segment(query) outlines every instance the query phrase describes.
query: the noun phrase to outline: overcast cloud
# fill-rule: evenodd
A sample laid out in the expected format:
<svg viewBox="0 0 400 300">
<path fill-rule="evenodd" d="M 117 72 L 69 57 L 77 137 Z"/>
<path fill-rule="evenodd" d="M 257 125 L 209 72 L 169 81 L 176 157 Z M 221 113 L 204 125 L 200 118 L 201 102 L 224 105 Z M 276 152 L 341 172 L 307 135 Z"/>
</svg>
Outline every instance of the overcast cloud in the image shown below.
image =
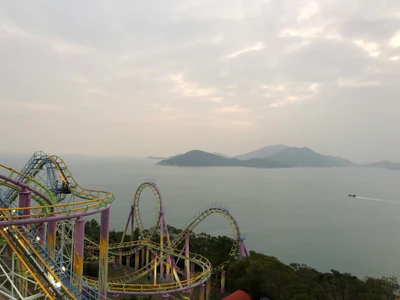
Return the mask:
<svg viewBox="0 0 400 300">
<path fill-rule="evenodd" d="M 167 155 L 197 149 L 234 155 L 272 144 L 286 144 L 294 146 L 307 146 L 319 152 L 341 156 L 359 162 L 383 159 L 400 161 L 400 88 L 398 84 L 400 73 L 400 2 L 396 0 L 323 0 L 317 1 L 295 0 L 258 0 L 94 1 L 64 1 L 0 1 L 0 58 L 1 152 L 31 152 L 38 150 L 57 154 L 72 153 L 102 155 L 128 155 L 132 156 Z"/>
</svg>

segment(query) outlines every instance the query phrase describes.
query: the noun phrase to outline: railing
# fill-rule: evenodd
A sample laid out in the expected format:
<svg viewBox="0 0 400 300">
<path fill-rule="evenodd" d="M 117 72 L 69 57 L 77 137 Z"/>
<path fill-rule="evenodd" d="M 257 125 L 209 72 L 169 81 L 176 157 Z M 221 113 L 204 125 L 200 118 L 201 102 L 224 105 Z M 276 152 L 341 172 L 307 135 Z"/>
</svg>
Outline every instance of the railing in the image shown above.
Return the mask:
<svg viewBox="0 0 400 300">
<path fill-rule="evenodd" d="M 70 273 L 59 264 L 61 263 L 56 263 L 49 255 L 45 249 L 41 246 L 37 240 L 25 226 L 20 225 L 18 226 L 12 226 L 15 232 L 24 240 L 25 244 L 29 249 L 32 259 L 34 254 L 39 260 L 38 264 L 42 264 L 52 278 L 53 284 L 57 287 L 62 287 L 69 297 L 74 297 L 71 299 L 85 299 L 80 291 L 78 291 L 76 286 L 74 286 L 71 282 L 72 277 L 67 273 Z"/>
<path fill-rule="evenodd" d="M 172 255 L 178 257 L 182 259 L 188 259 L 188 258 L 179 251 L 175 249 L 161 249 L 159 245 L 150 241 L 146 240 L 140 240 L 142 241 L 127 242 L 121 243 L 120 246 L 121 247 L 146 246 L 163 254 L 155 259 L 158 261 L 163 260 L 168 255 Z M 149 264 L 143 267 L 132 274 L 112 278 L 109 282 L 109 286 L 112 284 L 127 284 L 126 282 L 132 281 L 137 279 L 147 274 L 150 270 L 154 268 L 154 258 Z M 200 255 L 192 253 L 189 253 L 189 257 L 189 261 L 197 264 L 203 269 L 203 273 L 209 274 L 211 271 L 211 264 L 208 259 Z M 97 279 L 91 279 L 86 277 L 88 281 L 91 285 L 97 285 Z M 122 253 L 123 256 L 129 253 L 133 253 L 133 249 Z M 191 279 L 191 283 L 195 283 L 195 280 Z M 182 285 L 181 281 L 175 284 Z M 169 288 L 166 284 L 164 288 Z"/>
<path fill-rule="evenodd" d="M 43 272 L 37 267 L 32 266 L 28 256 L 27 260 L 21 244 L 18 243 L 14 236 L 6 230 L 2 229 L 4 230 L 0 230 L 0 234 L 4 239 L 8 245 L 28 271 L 29 271 L 34 279 L 40 287 L 44 294 L 48 296 L 51 299 L 53 299 L 53 293 L 51 285 L 52 284 L 48 282 L 47 278 L 43 278 L 39 279 L 38 276 Z M 36 273 L 35 270 L 39 270 Z"/>
<path fill-rule="evenodd" d="M 229 209 L 226 205 L 217 203 L 218 204 L 208 204 L 208 205 L 204 207 L 195 214 L 194 214 L 181 232 L 175 237 L 171 243 L 171 247 L 173 248 L 177 246 L 183 239 L 185 235 L 191 231 L 190 229 L 192 226 L 196 221 L 198 219 L 206 212 L 212 210 L 217 210 L 222 211 L 229 215 Z"/>
<path fill-rule="evenodd" d="M 28 207 L 16 207 L 15 203 L 9 203 L 8 207 L 4 208 L 0 208 L 0 220 L 9 223 L 16 220 L 30 218 L 34 224 L 34 218 L 65 215 L 69 215 L 74 212 L 82 213 L 86 212 L 90 209 L 98 209 L 111 203 L 114 199 L 112 194 L 99 191 L 94 191 L 82 189 L 77 193 L 83 198 L 88 200 L 65 204 L 56 204 L 54 195 L 44 186 L 30 177 L 0 164 L 0 167 L 7 169 L 13 174 L 17 174 L 18 178 L 22 178 L 26 183 L 25 185 L 6 177 L 0 180 L 0 184 L 7 187 L 17 194 L 21 190 L 21 186 L 26 186 L 32 193 L 32 199 L 41 194 L 49 196 L 54 204 L 50 205 L 44 199 L 35 199 L 44 205 Z M 99 292 L 88 286 L 82 286 L 82 293 L 75 288 L 79 285 L 79 281 L 75 274 L 69 270 L 64 268 L 61 262 L 51 258 L 45 248 L 41 246 L 37 239 L 37 231 L 34 226 L 30 226 L 31 232 L 24 225 L 13 225 L 11 226 L 2 228 L 2 235 L 6 233 L 6 230 L 11 230 L 10 236 L 16 240 L 16 246 L 22 247 L 20 251 L 27 251 L 29 259 L 36 267 L 36 271 L 32 272 L 40 275 L 41 279 L 34 279 L 39 283 L 44 280 L 50 280 L 45 273 L 50 273 L 54 282 L 49 284 L 50 289 L 56 290 L 62 288 L 68 296 L 66 299 L 75 299 L 77 298 L 86 300 L 93 299 L 99 299 Z M 29 215 L 21 214 L 27 210 L 34 212 Z M 19 257 L 25 263 L 27 258 L 22 255 Z M 6 239 L 9 245 L 13 240 Z M 29 164 L 23 169 L 27 171 Z M 14 251 L 19 251 L 14 246 Z M 24 247 L 20 243 L 24 241 Z M 52 293 L 47 296 L 53 297 Z M 47 290 L 43 285 L 42 289 Z M 43 271 L 42 267 L 48 271 Z M 58 295 L 55 299 L 60 299 Z"/>
<path fill-rule="evenodd" d="M 22 169 L 21 172 L 15 172 L 13 169 L 10 178 L 13 174 L 17 174 L 15 180 L 26 183 L 25 182 L 31 178 L 27 176 L 29 176 L 31 172 L 40 162 L 44 162 L 42 157 L 47 157 L 45 156 L 47 155 L 40 151 L 36 151 L 33 155 Z M 11 202 L 15 199 L 16 195 L 16 191 L 12 189 L 9 188 L 5 193 L 3 200 L 4 203 L 6 207 L 10 205 Z"/>
</svg>

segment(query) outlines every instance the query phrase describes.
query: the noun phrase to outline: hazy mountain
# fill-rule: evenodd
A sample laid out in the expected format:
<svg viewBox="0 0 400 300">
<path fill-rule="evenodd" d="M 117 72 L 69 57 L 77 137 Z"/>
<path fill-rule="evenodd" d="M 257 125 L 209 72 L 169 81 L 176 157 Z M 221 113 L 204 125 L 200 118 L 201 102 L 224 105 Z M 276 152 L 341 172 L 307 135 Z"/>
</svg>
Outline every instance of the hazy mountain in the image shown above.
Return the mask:
<svg viewBox="0 0 400 300">
<path fill-rule="evenodd" d="M 161 161 L 157 164 L 164 165 L 190 166 L 226 166 L 230 165 L 228 160 L 218 155 L 198 150 L 193 150 L 183 154 L 174 156 L 170 158 Z"/>
<path fill-rule="evenodd" d="M 211 153 L 227 159 L 228 159 L 232 158 L 222 153 Z"/>
<path fill-rule="evenodd" d="M 190 166 L 237 166 L 246 167 L 269 168 L 282 168 L 287 167 L 284 163 L 272 162 L 261 159 L 252 159 L 244 161 L 232 158 L 228 159 L 215 154 L 210 153 L 199 150 L 192 150 L 182 155 L 176 156 L 159 162 L 158 165 Z"/>
<path fill-rule="evenodd" d="M 275 154 L 285 149 L 290 148 L 289 146 L 283 145 L 274 145 L 270 146 L 267 146 L 251 152 L 244 154 L 236 156 L 235 158 L 242 160 L 252 159 L 255 158 L 259 158 L 261 159 Z"/>
<path fill-rule="evenodd" d="M 400 170 L 400 163 L 395 163 L 388 161 L 379 161 L 381 162 L 377 162 L 364 165 L 363 166 L 367 167 L 382 168 L 392 170 Z"/>
<path fill-rule="evenodd" d="M 166 157 L 166 159 L 168 159 L 178 156 L 183 155 L 183 153 L 178 153 L 180 154 L 171 155 L 173 156 Z"/>
<path fill-rule="evenodd" d="M 284 163 L 292 167 L 337 167 L 350 166 L 353 164 L 347 160 L 335 157 L 323 155 L 305 147 L 301 148 L 292 147 L 283 150 L 273 155 L 266 157 L 265 160 L 269 161 L 273 161 L 277 162 Z"/>
<path fill-rule="evenodd" d="M 263 168 L 277 168 L 300 167 L 338 167 L 355 166 L 355 164 L 342 158 L 332 156 L 328 156 L 317 153 L 308 148 L 287 147 L 279 152 L 264 158 L 256 158 L 244 160 L 240 160 L 235 158 L 226 158 L 216 154 L 214 154 L 199 150 L 193 150 L 181 155 L 179 155 L 163 160 L 158 163 L 160 165 L 191 166 L 237 166 Z"/>
<path fill-rule="evenodd" d="M 358 165 L 348 160 L 344 159 L 340 157 L 337 157 L 328 155 L 325 157 L 327 157 L 333 161 L 336 165 L 338 167 L 347 167 L 356 166 Z"/>
</svg>

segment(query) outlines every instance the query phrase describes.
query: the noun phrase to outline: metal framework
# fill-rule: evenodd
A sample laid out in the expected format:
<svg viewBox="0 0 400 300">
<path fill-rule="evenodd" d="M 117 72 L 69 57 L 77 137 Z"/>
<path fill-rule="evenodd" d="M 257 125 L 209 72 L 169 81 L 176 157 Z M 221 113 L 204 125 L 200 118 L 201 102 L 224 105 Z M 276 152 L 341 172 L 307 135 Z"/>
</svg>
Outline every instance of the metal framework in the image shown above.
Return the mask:
<svg viewBox="0 0 400 300">
<path fill-rule="evenodd" d="M 153 180 L 147 180 L 139 186 L 135 194 L 121 242 L 109 245 L 109 209 L 115 197 L 109 192 L 85 189 L 78 184 L 64 161 L 60 157 L 36 151 L 20 172 L 0 164 L 0 293 L 12 299 L 108 299 L 109 295 L 116 297 L 120 294 L 149 295 L 163 295 L 164 300 L 175 292 L 190 291 L 190 298 L 194 299 L 193 289 L 198 287 L 200 300 L 210 296 L 211 272 L 221 271 L 221 293 L 224 293 L 225 273 L 222 266 L 213 267 L 206 258 L 190 252 L 189 241 L 190 234 L 200 222 L 212 214 L 218 214 L 224 217 L 231 226 L 234 240 L 228 259 L 239 259 L 248 256 L 238 224 L 227 208 L 222 205 L 209 205 L 194 216 L 183 230 L 172 239 L 169 234 L 165 217 L 161 193 Z M 156 202 L 156 215 L 152 227 L 148 230 L 144 227 L 140 214 L 139 206 L 141 193 L 146 188 L 153 192 Z M 100 213 L 100 230 L 99 243 L 84 235 L 84 217 Z M 98 278 L 83 277 L 83 265 L 85 261 L 90 262 L 98 262 L 99 268 Z M 123 269 L 124 275 L 112 278 L 108 276 L 108 266 Z M 152 283 L 144 284 L 137 281 L 145 276 L 152 277 Z M 135 228 L 140 232 L 140 240 L 133 240 Z M 179 260 L 184 262 L 183 270 L 178 267 Z"/>
</svg>

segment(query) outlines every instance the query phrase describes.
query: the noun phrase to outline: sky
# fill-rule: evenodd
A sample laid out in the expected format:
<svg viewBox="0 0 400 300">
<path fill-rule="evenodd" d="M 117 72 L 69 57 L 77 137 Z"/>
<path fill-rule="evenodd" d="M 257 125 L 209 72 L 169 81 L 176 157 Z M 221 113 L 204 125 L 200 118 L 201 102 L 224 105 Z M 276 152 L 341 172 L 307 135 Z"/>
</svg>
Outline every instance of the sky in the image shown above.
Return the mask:
<svg viewBox="0 0 400 300">
<path fill-rule="evenodd" d="M 92 0 L 75 2 L 59 1 L 0 1 L 0 99 L 1 153 L 31 153 L 37 149 L 54 154 L 113 155 L 136 156 L 159 155 L 166 156 L 195 149 L 237 155 L 268 145 L 280 144 L 309 147 L 318 152 L 340 156 L 360 163 L 386 159 L 400 162 L 400 89 L 397 85 L 400 74 L 400 2 L 396 0 L 319 0 L 236 0 L 114 1 Z"/>
</svg>

